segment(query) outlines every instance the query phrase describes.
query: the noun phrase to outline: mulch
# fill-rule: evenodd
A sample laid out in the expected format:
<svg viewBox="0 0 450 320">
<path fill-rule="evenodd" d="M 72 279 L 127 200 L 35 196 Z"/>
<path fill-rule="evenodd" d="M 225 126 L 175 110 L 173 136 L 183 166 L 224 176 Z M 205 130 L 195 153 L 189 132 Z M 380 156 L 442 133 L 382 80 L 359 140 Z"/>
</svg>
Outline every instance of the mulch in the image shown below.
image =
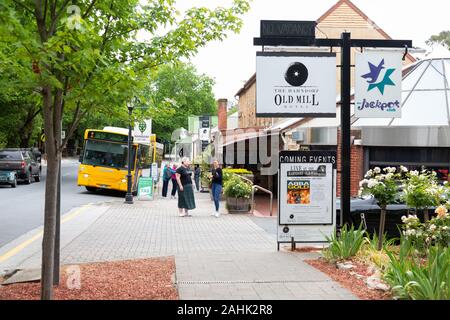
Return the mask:
<svg viewBox="0 0 450 320">
<path fill-rule="evenodd" d="M 175 300 L 179 299 L 177 290 L 173 282 L 175 271 L 175 262 L 173 257 L 158 258 L 84 264 L 62 267 L 60 286 L 54 288 L 54 300 Z M 32 283 L 22 283 L 0 286 L 0 300 L 33 300 L 40 299 L 40 281 Z"/>
<path fill-rule="evenodd" d="M 319 253 L 321 252 L 322 248 L 314 247 L 296 247 L 295 251 L 297 252 L 308 253 L 312 252 Z"/>
<path fill-rule="evenodd" d="M 392 298 L 389 292 L 385 292 L 378 290 L 370 289 L 365 282 L 366 278 L 372 275 L 370 272 L 369 267 L 357 261 L 352 260 L 351 262 L 354 266 L 354 268 L 347 270 L 337 268 L 336 264 L 330 263 L 322 258 L 312 260 L 305 260 L 305 262 L 326 274 L 332 279 L 340 284 L 349 290 L 359 298 L 363 300 L 391 300 Z M 363 278 L 359 278 L 353 273 L 363 276 Z"/>
</svg>

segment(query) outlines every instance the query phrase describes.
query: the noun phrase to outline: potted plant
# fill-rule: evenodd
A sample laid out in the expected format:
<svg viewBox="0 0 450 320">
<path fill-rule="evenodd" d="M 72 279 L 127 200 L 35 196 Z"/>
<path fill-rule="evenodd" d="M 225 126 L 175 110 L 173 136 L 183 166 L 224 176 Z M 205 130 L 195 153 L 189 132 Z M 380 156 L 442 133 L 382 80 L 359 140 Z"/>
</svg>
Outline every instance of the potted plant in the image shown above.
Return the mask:
<svg viewBox="0 0 450 320">
<path fill-rule="evenodd" d="M 378 239 L 378 250 L 382 249 L 384 231 L 387 205 L 395 203 L 396 200 L 400 182 L 400 174 L 396 173 L 396 167 L 391 167 L 385 168 L 382 170 L 378 167 L 377 167 L 368 171 L 365 176 L 365 179 L 360 182 L 360 195 L 372 195 L 377 201 L 377 203 L 381 210 L 380 215 L 380 219 Z"/>
<path fill-rule="evenodd" d="M 224 189 L 224 194 L 226 197 L 226 207 L 230 213 L 248 213 L 251 207 L 250 200 L 252 189 L 251 183 L 245 181 L 237 176 L 230 176 L 230 177 L 225 184 Z"/>
</svg>

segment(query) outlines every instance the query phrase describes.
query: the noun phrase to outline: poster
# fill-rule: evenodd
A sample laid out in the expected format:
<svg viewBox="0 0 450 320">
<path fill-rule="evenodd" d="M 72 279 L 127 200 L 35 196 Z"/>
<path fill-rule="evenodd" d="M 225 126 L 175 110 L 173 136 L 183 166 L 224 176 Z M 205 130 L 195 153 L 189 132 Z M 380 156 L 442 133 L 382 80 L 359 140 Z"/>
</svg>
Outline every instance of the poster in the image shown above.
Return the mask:
<svg viewBox="0 0 450 320">
<path fill-rule="evenodd" d="M 133 138 L 135 143 L 140 143 L 148 145 L 150 145 L 150 137 L 152 134 L 152 120 L 150 119 L 146 119 L 148 120 L 144 120 L 136 122 L 135 125 L 133 133 Z"/>
<path fill-rule="evenodd" d="M 356 53 L 355 76 L 355 116 L 359 118 L 401 118 L 402 91 L 402 53 L 398 52 L 380 51 L 366 51 L 365 53 Z"/>
<path fill-rule="evenodd" d="M 138 198 L 141 200 L 149 200 L 153 199 L 153 178 L 151 177 L 141 177 L 139 178 L 138 189 Z"/>
<path fill-rule="evenodd" d="M 283 52 L 258 52 L 256 60 L 256 97 L 256 117 L 336 117 L 336 55 L 332 53 L 305 53 Z"/>
<path fill-rule="evenodd" d="M 336 223 L 335 199 L 336 167 L 337 158 L 336 152 L 330 151 L 282 151 L 280 155 L 279 174 L 279 189 L 278 242 L 290 242 L 292 237 L 297 242 L 318 242 L 325 241 L 324 235 L 330 235 Z"/>
</svg>

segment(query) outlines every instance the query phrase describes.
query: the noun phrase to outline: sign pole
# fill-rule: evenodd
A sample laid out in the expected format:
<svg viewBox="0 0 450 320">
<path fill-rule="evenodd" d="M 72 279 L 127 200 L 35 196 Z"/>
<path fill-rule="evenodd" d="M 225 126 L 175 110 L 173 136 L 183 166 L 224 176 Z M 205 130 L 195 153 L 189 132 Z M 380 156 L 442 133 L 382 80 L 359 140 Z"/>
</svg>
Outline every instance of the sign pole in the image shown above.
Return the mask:
<svg viewBox="0 0 450 320">
<path fill-rule="evenodd" d="M 350 213 L 351 177 L 351 145 L 350 141 L 351 137 L 351 120 L 350 109 L 351 87 L 351 37 L 350 33 L 343 32 L 341 36 L 341 100 L 341 129 L 340 138 L 341 142 L 340 165 L 340 192 L 341 198 L 340 207 L 340 227 L 344 227 L 342 226 L 349 221 L 348 217 Z"/>
<path fill-rule="evenodd" d="M 412 47 L 412 40 L 374 39 L 351 39 L 350 33 L 346 32 L 342 33 L 340 39 L 316 39 L 315 34 L 316 22 L 312 21 L 273 21 L 261 20 L 261 34 L 260 38 L 254 38 L 253 45 L 264 46 L 277 46 L 300 47 L 304 46 L 311 47 L 341 47 L 341 134 L 340 139 L 341 143 L 340 158 L 340 182 L 341 206 L 340 225 L 350 222 L 350 218 L 351 172 L 350 168 L 351 158 L 351 145 L 350 141 L 351 127 L 351 116 L 350 112 L 351 96 L 351 47 L 361 48 L 365 47 L 378 48 L 400 48 L 405 49 L 404 57 L 408 54 L 407 49 Z M 268 113 L 264 115 L 275 117 L 281 114 L 278 112 L 272 115 Z"/>
</svg>

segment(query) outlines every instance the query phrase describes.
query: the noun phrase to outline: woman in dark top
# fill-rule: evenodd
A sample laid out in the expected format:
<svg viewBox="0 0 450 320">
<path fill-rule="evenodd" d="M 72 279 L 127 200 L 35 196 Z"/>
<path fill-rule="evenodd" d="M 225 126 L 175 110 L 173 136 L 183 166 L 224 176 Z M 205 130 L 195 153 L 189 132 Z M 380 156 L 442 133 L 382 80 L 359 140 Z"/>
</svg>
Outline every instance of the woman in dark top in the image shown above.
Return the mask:
<svg viewBox="0 0 450 320">
<path fill-rule="evenodd" d="M 179 212 L 181 217 L 187 216 L 191 216 L 188 211 L 189 210 L 195 209 L 195 202 L 193 189 L 192 184 L 191 172 L 189 170 L 190 162 L 188 158 L 183 158 L 181 166 L 176 170 L 176 178 L 178 185 L 178 204 Z"/>
<path fill-rule="evenodd" d="M 216 217 L 220 217 L 219 208 L 220 199 L 222 191 L 222 170 L 219 166 L 219 164 L 217 160 L 216 159 L 213 163 L 212 176 L 212 193 L 214 201 L 215 207 L 215 211 L 210 215 L 214 215 Z"/>
</svg>

